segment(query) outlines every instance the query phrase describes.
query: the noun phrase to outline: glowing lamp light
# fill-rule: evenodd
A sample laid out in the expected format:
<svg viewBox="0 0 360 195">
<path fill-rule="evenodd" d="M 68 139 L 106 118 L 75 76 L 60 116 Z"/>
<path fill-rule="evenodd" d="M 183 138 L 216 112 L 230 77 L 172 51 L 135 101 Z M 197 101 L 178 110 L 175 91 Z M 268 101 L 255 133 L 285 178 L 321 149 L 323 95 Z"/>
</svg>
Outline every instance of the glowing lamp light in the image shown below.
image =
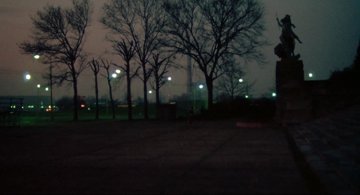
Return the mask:
<svg viewBox="0 0 360 195">
<path fill-rule="evenodd" d="M 115 72 L 116 74 L 120 74 L 121 72 L 121 70 L 120 69 L 116 69 Z"/>
<path fill-rule="evenodd" d="M 249 97 L 249 95 L 245 95 L 245 98 L 248 99 Z"/>
<path fill-rule="evenodd" d="M 272 94 L 272 97 L 276 97 L 277 95 L 274 91 Z"/>
<path fill-rule="evenodd" d="M 308 76 L 309 78 L 313 78 L 314 74 L 313 76 L 313 73 L 309 73 Z"/>
<path fill-rule="evenodd" d="M 113 73 L 112 76 L 112 78 L 117 78 L 118 75 L 115 73 Z"/>
<path fill-rule="evenodd" d="M 81 108 L 85 108 L 85 104 L 81 104 L 80 106 Z"/>
<path fill-rule="evenodd" d="M 154 92 L 151 90 L 149 90 L 148 93 L 151 94 Z"/>
<path fill-rule="evenodd" d="M 49 91 L 49 87 L 47 87 L 46 86 L 45 91 Z"/>
<path fill-rule="evenodd" d="M 37 84 L 37 88 L 41 88 L 41 85 L 39 84 Z"/>
<path fill-rule="evenodd" d="M 201 84 L 197 87 L 199 87 L 199 89 L 203 89 L 205 87 L 203 86 L 205 85 Z"/>
<path fill-rule="evenodd" d="M 171 79 L 173 78 L 169 76 L 167 79 L 169 81 L 173 80 Z"/>
<path fill-rule="evenodd" d="M 239 80 L 240 83 L 244 82 L 244 81 L 241 77 Z"/>
<path fill-rule="evenodd" d="M 37 54 L 33 56 L 34 58 L 34 59 L 38 60 L 40 57 L 41 56 Z"/>
<path fill-rule="evenodd" d="M 31 79 L 31 75 L 27 73 L 26 75 L 25 73 L 25 80 L 30 80 Z"/>
</svg>

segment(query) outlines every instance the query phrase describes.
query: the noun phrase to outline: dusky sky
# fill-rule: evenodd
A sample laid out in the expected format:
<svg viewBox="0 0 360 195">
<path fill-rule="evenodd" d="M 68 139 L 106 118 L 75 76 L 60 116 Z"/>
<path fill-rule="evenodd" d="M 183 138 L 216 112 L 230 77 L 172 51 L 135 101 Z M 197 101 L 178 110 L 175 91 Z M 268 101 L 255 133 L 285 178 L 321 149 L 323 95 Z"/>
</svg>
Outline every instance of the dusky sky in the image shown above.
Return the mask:
<svg viewBox="0 0 360 195">
<path fill-rule="evenodd" d="M 328 78 L 332 71 L 342 69 L 352 64 L 360 37 L 360 0 L 259 0 L 263 3 L 265 10 L 264 18 L 266 29 L 264 34 L 270 45 L 263 48 L 267 63 L 261 65 L 251 62 L 243 67 L 247 74 L 245 79 L 251 82 L 255 82 L 253 89 L 253 95 L 257 96 L 265 94 L 274 89 L 275 79 L 275 66 L 278 59 L 273 52 L 273 48 L 279 43 L 280 29 L 276 22 L 276 15 L 281 19 L 286 14 L 291 15 L 292 21 L 297 27 L 294 31 L 304 43 L 296 45 L 295 53 L 300 53 L 303 61 L 305 74 L 312 72 L 316 76 L 312 79 L 324 80 Z M 35 15 L 36 11 L 48 4 L 67 6 L 71 4 L 71 0 L 0 0 L 0 96 L 15 95 L 37 95 L 36 83 L 45 83 L 41 76 L 47 72 L 48 68 L 28 55 L 23 55 L 17 45 L 25 40 L 29 40 L 31 33 L 32 25 L 30 17 Z M 119 57 L 109 55 L 112 47 L 104 40 L 107 32 L 99 21 L 102 14 L 102 5 L 109 0 L 94 0 L 91 26 L 89 27 L 85 45 L 85 51 L 94 56 L 105 55 L 110 56 L 113 61 L 120 61 Z M 164 88 L 163 93 L 170 95 L 180 94 L 186 92 L 186 73 L 182 70 L 175 70 L 170 73 L 173 78 L 171 85 Z M 87 96 L 93 96 L 93 79 L 91 71 L 87 70 L 80 76 L 79 91 L 80 95 Z M 72 89 L 67 85 L 54 89 L 55 97 L 59 98 L 64 95 L 72 96 Z M 123 98 L 124 86 L 120 83 L 115 92 L 117 98 Z M 100 93 L 104 95 L 108 93 L 104 80 L 101 84 Z M 23 77 L 26 72 L 32 73 L 32 80 L 25 82 Z M 195 80 L 203 80 L 201 74 L 196 74 Z M 141 84 L 134 82 L 134 88 L 141 89 Z M 141 90 L 135 91 L 134 96 L 141 95 Z M 44 90 L 40 95 L 47 95 Z"/>
</svg>

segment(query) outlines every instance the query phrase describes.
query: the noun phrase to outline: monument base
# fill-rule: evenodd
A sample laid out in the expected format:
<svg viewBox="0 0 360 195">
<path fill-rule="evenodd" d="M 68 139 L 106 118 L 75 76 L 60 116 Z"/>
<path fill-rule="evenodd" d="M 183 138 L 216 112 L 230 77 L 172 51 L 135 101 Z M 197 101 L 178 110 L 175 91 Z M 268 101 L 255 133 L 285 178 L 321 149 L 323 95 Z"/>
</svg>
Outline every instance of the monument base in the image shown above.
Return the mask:
<svg viewBox="0 0 360 195">
<path fill-rule="evenodd" d="M 284 124 L 297 123 L 303 122 L 311 118 L 311 98 L 308 94 L 305 85 L 304 78 L 303 63 L 301 60 L 293 59 L 284 59 L 277 62 L 276 69 L 276 88 L 277 92 L 276 111 L 276 120 L 280 123 Z"/>
</svg>

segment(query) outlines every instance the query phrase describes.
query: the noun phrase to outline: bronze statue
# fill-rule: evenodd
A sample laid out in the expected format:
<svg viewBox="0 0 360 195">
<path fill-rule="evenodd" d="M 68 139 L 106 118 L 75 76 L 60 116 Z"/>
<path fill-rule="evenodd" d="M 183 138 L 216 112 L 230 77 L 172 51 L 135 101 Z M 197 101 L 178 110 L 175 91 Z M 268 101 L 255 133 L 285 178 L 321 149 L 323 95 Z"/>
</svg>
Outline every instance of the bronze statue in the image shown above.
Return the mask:
<svg viewBox="0 0 360 195">
<path fill-rule="evenodd" d="M 278 18 L 277 19 L 278 25 L 282 28 L 282 32 L 280 38 L 281 43 L 276 46 L 274 51 L 277 56 L 283 59 L 292 58 L 298 59 L 300 56 L 299 54 L 295 55 L 294 53 L 295 45 L 295 39 L 300 43 L 302 43 L 298 37 L 293 31 L 292 28 L 296 28 L 294 24 L 292 24 L 291 20 L 290 15 L 286 15 L 280 22 Z"/>
</svg>

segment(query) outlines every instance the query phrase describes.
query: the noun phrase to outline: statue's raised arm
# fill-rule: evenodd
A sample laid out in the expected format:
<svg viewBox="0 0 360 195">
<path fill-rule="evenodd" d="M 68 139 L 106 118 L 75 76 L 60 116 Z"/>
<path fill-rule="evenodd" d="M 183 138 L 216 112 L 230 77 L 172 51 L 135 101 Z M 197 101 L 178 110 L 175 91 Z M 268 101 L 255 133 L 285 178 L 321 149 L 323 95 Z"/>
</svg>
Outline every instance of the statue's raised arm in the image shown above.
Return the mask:
<svg viewBox="0 0 360 195">
<path fill-rule="evenodd" d="M 300 43 L 302 43 L 298 36 L 293 32 L 292 28 L 296 28 L 294 24 L 292 24 L 290 15 L 286 15 L 283 19 L 279 20 L 280 19 L 276 18 L 278 24 L 282 29 L 281 35 L 280 38 L 281 43 L 276 46 L 275 49 L 275 54 L 281 58 L 283 59 L 288 58 L 297 58 L 297 60 L 300 56 L 299 54 L 297 55 L 294 54 L 295 44 L 295 39 Z"/>
</svg>

